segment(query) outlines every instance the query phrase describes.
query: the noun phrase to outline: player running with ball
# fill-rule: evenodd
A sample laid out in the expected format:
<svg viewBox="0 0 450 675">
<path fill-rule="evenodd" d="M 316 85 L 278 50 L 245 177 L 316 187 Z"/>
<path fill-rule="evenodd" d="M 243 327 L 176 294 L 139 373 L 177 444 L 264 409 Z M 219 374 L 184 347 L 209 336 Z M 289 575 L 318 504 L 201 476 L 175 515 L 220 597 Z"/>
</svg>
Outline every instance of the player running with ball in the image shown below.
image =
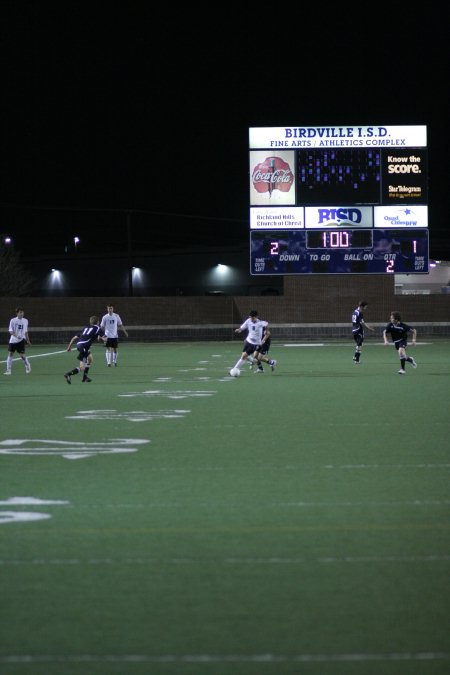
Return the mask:
<svg viewBox="0 0 450 675">
<path fill-rule="evenodd" d="M 236 369 L 240 369 L 254 352 L 262 352 L 264 344 L 264 333 L 268 328 L 268 322 L 264 320 L 259 319 L 257 310 L 252 310 L 247 318 L 239 328 L 235 329 L 235 333 L 239 334 L 247 330 L 247 336 L 243 346 L 243 350 L 241 356 L 232 370 Z M 277 361 L 272 359 L 268 359 L 268 362 L 273 372 L 277 364 Z M 271 334 L 268 332 L 267 337 Z"/>
</svg>

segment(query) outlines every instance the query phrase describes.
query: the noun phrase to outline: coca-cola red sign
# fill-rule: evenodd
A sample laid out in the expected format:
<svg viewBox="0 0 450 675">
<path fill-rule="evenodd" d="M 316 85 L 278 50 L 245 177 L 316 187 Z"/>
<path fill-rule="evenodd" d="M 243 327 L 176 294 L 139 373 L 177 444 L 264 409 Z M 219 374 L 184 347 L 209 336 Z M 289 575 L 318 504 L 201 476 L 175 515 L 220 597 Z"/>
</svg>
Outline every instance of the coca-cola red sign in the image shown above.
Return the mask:
<svg viewBox="0 0 450 675">
<path fill-rule="evenodd" d="M 288 163 L 279 157 L 271 156 L 255 166 L 252 176 L 253 186 L 258 193 L 262 193 L 269 192 L 269 197 L 275 189 L 283 192 L 289 192 L 294 179 L 293 174 Z"/>
</svg>

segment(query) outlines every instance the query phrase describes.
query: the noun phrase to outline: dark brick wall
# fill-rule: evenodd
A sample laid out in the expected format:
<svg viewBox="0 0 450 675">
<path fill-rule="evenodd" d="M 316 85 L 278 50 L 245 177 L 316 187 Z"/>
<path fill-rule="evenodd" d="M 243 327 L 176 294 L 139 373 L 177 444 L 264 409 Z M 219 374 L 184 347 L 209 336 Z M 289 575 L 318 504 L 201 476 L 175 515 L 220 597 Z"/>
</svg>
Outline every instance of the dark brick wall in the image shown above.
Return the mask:
<svg viewBox="0 0 450 675">
<path fill-rule="evenodd" d="M 450 322 L 450 294 L 422 295 L 394 295 L 394 277 L 381 275 L 359 276 L 336 275 L 332 276 L 284 277 L 284 296 L 243 296 L 147 297 L 19 298 L 0 298 L 0 325 L 6 333 L 10 318 L 15 315 L 15 306 L 24 306 L 26 316 L 30 322 L 30 333 L 32 327 L 73 327 L 77 329 L 86 323 L 91 315 L 96 314 L 101 317 L 106 311 L 106 305 L 111 301 L 127 326 L 239 324 L 251 309 L 255 309 L 272 324 L 293 323 L 348 323 L 351 312 L 361 298 L 370 303 L 365 316 L 369 322 L 387 322 L 392 310 L 400 311 L 406 322 Z"/>
</svg>

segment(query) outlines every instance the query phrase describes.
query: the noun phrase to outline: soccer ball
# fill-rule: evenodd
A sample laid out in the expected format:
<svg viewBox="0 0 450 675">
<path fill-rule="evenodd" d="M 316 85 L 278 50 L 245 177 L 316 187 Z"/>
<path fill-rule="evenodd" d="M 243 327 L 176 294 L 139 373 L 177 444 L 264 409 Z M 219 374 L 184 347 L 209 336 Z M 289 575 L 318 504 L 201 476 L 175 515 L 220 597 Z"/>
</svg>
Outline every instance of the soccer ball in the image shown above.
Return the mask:
<svg viewBox="0 0 450 675">
<path fill-rule="evenodd" d="M 237 368 L 235 367 L 230 370 L 230 376 L 235 377 L 241 376 L 240 375 L 240 370 Z"/>
</svg>

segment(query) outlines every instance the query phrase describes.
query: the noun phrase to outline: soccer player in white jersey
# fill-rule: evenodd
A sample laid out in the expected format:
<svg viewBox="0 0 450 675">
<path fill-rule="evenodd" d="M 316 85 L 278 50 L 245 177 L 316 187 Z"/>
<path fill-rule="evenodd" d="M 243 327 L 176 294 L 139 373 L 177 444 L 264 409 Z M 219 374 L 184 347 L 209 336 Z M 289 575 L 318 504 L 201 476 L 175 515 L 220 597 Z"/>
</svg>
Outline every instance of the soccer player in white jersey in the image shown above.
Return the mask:
<svg viewBox="0 0 450 675">
<path fill-rule="evenodd" d="M 22 307 L 16 307 L 16 317 L 11 318 L 9 325 L 9 331 L 10 337 L 8 347 L 8 352 L 6 370 L 4 375 L 11 375 L 13 360 L 13 355 L 16 351 L 25 365 L 25 371 L 27 374 L 31 372 L 31 366 L 29 361 L 25 354 L 26 344 L 31 345 L 28 333 L 28 320 L 24 316 L 24 311 Z"/>
<path fill-rule="evenodd" d="M 252 310 L 247 318 L 238 329 L 234 329 L 237 334 L 244 332 L 242 331 L 247 331 L 247 335 L 243 347 L 242 355 L 241 356 L 234 367 L 239 369 L 249 358 L 255 351 L 260 352 L 260 348 L 263 343 L 264 337 L 264 333 L 268 326 L 268 322 L 264 320 L 259 319 L 257 310 Z M 268 362 L 271 367 L 272 371 L 276 368 L 277 361 L 272 359 L 268 359 Z"/>
<path fill-rule="evenodd" d="M 108 367 L 114 366 L 117 367 L 118 355 L 118 329 L 120 328 L 126 337 L 128 337 L 127 330 L 123 324 L 120 316 L 115 312 L 112 303 L 107 306 L 107 313 L 102 317 L 101 326 L 106 337 L 106 362 Z"/>
</svg>

